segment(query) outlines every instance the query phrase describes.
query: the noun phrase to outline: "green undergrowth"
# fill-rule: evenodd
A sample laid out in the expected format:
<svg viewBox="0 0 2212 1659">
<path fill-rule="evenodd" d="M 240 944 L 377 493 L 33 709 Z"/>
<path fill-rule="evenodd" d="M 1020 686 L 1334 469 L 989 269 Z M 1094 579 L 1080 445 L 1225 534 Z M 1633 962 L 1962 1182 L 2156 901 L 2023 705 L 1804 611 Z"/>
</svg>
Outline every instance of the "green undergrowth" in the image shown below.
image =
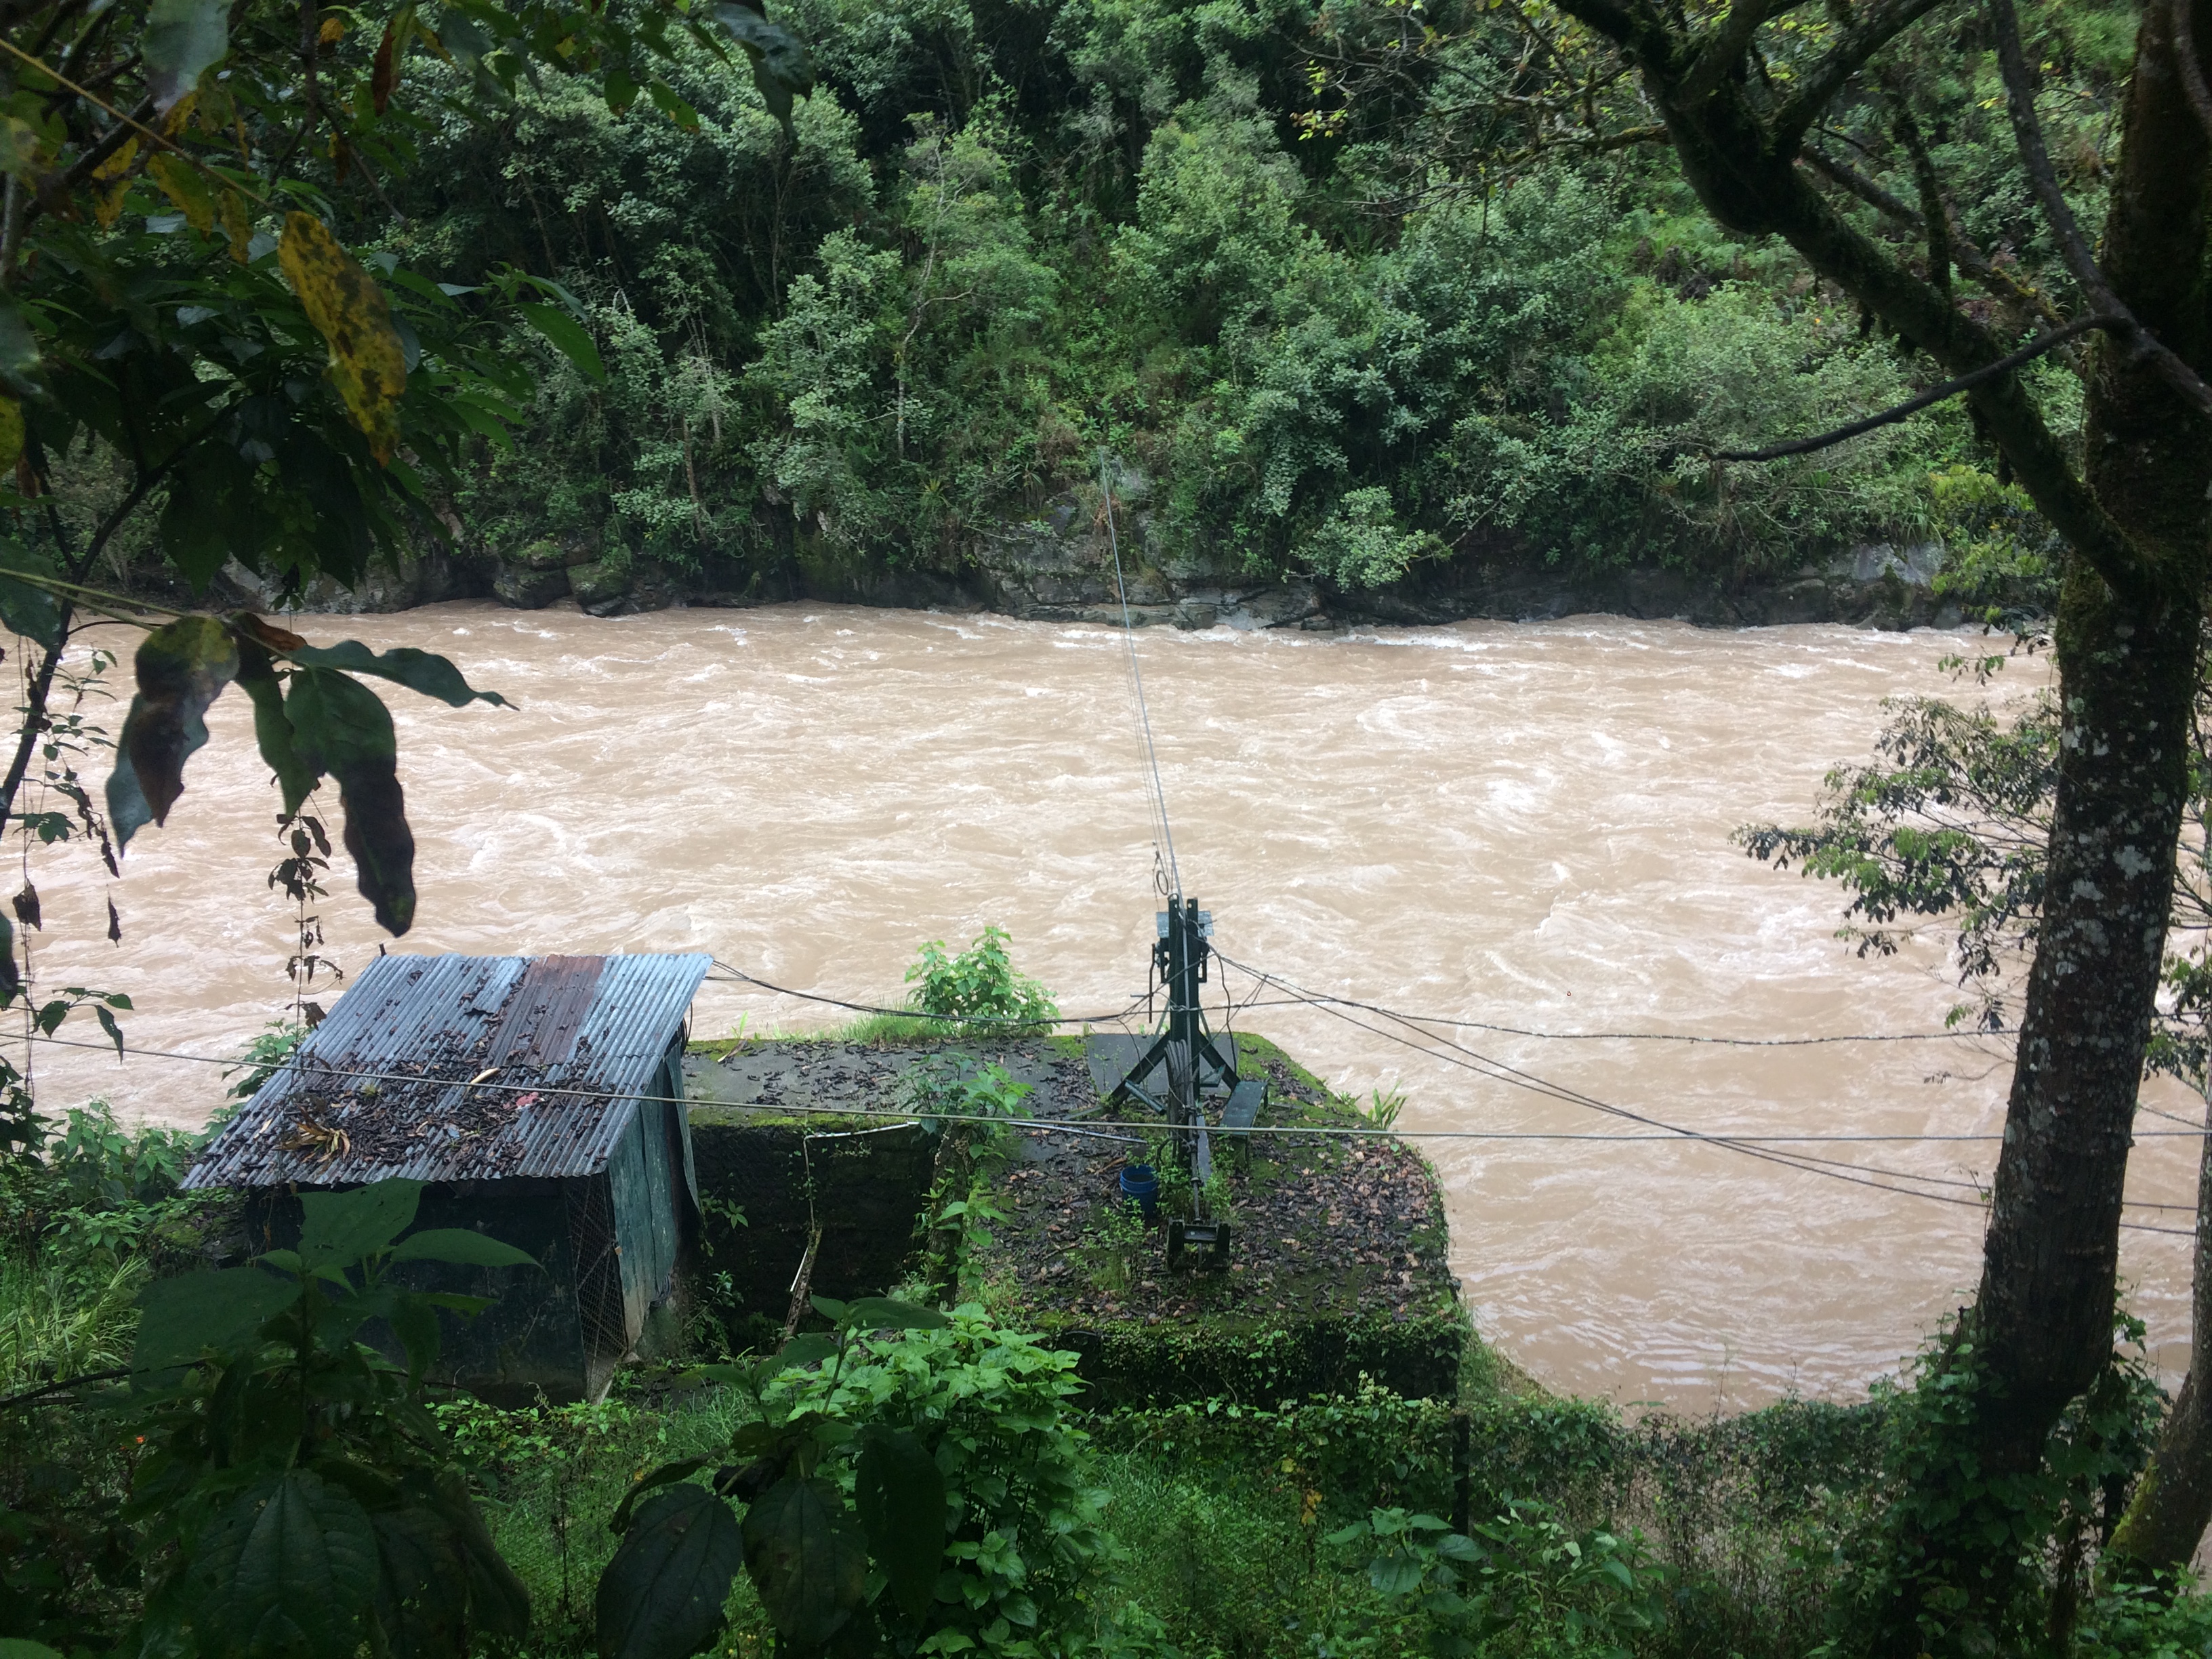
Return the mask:
<svg viewBox="0 0 2212 1659">
<path fill-rule="evenodd" d="M 1911 1396 L 1889 1392 L 1853 1407 L 1791 1400 L 1729 1418 L 1628 1417 L 1609 1403 L 1549 1395 L 1473 1337 L 1450 1398 L 1409 1398 L 1367 1379 L 1334 1393 L 1254 1405 L 1218 1398 L 1116 1410 L 1091 1393 L 1066 1419 L 1107 1540 L 1102 1565 L 1083 1594 L 1079 1624 L 1029 1650 L 1011 1635 L 1008 1659 L 1087 1650 L 1151 1659 L 1409 1659 L 1430 1653 L 1533 1659 L 1802 1658 L 1842 1634 L 1832 1621 L 1851 1558 L 1880 1528 L 1900 1411 Z M 599 1403 L 501 1409 L 461 1397 L 433 1401 L 432 1415 L 532 1604 L 524 1659 L 578 1659 L 592 1653 L 595 1586 L 620 1541 L 607 1524 L 641 1470 L 704 1457 L 706 1480 L 760 1407 L 741 1389 L 684 1384 L 681 1370 L 635 1369 Z M 65 1398 L 0 1413 L 0 1546 L 19 1516 L 37 1516 L 43 1548 L 36 1559 L 0 1558 L 0 1617 L 26 1593 L 68 1608 L 90 1652 L 134 1615 L 134 1566 L 111 1524 L 132 1459 L 100 1420 Z M 2212 1653 L 2212 1620 L 2192 1597 L 2169 1610 L 2138 1597 L 2105 1598 L 2085 1608 L 2071 1652 L 2089 1659 Z M 781 1650 L 750 1578 L 738 1575 L 712 1651 L 763 1659 Z M 88 1290 L 56 1297 L 119 1353 L 131 1343 L 131 1312 Z M 50 1212 L 47 1231 L 11 1243 L 15 1270 L 47 1271 L 58 1263 Z M 101 1351 L 84 1347 L 42 1362 L 62 1376 L 96 1362 Z M 126 1249 L 143 1273 L 166 1270 L 161 1259 Z"/>
<path fill-rule="evenodd" d="M 1462 1427 L 1468 1519 L 1503 1533 L 1499 1552 L 1530 1575 L 1515 1622 L 1481 1652 L 1597 1657 L 1607 1646 L 1573 1637 L 1577 1616 L 1594 1621 L 1612 1591 L 1572 1582 L 1570 1552 L 1545 1565 L 1543 1541 L 1610 1539 L 1660 1617 L 1627 1646 L 1640 1659 L 1732 1654 L 1748 1659 L 1796 1659 L 1821 1642 L 1837 1550 L 1875 1494 L 1881 1412 L 1790 1401 L 1731 1419 L 1630 1420 L 1601 1402 L 1470 1389 L 1460 1401 L 1410 1400 L 1370 1382 L 1354 1392 L 1257 1409 L 1217 1400 L 1170 1407 L 1079 1413 L 1114 1550 L 1091 1612 L 1109 1647 L 1178 1659 L 1411 1657 L 1432 1650 L 1431 1620 L 1376 1585 L 1374 1540 L 1341 1536 L 1378 1510 L 1452 1521 L 1459 1498 Z M 605 1523 L 639 1469 L 722 1447 L 753 1409 L 734 1389 L 659 1388 L 631 1373 L 603 1403 L 504 1411 L 464 1401 L 435 1408 L 472 1474 L 500 1549 L 530 1589 L 535 1616 L 528 1654 L 545 1659 L 591 1653 L 592 1585 L 618 1541 Z M 767 1655 L 773 1638 L 754 1591 L 740 1578 L 717 1653 Z"/>
</svg>

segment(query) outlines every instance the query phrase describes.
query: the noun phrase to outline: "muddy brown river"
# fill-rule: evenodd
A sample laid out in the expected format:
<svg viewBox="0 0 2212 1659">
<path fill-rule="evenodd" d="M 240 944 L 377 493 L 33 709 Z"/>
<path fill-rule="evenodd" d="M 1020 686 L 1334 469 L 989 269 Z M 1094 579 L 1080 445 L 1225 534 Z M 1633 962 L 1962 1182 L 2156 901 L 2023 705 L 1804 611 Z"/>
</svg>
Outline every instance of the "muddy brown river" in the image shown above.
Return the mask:
<svg viewBox="0 0 2212 1659">
<path fill-rule="evenodd" d="M 1801 626 L 1722 634 L 1673 623 L 1589 619 L 1324 635 L 1146 632 L 1138 636 L 1183 887 L 1213 913 L 1222 951 L 1308 989 L 1421 1014 L 1546 1033 L 1650 1032 L 1765 1039 L 1933 1032 L 1955 999 L 1940 940 L 1864 962 L 1837 939 L 1838 890 L 1753 863 L 1729 838 L 1743 821 L 1805 815 L 1827 766 L 1864 756 L 1889 696 L 1960 690 L 1940 664 L 1972 636 Z M 441 650 L 520 707 L 454 710 L 392 690 L 418 855 L 419 921 L 398 950 L 493 953 L 702 951 L 774 982 L 865 1002 L 896 999 L 917 944 L 1000 925 L 1069 1012 L 1111 1012 L 1142 991 L 1154 909 L 1152 848 L 1120 635 L 1094 628 L 821 606 L 668 612 L 613 620 L 459 604 L 380 617 L 299 619 L 308 636 Z M 1587 1101 L 1705 1132 L 1771 1136 L 1993 1136 L 2002 1122 L 2009 1055 L 1980 1042 L 1905 1041 L 1760 1048 L 1450 1030 L 1455 1054 L 1372 1014 L 1320 1012 L 1231 972 L 1211 989 L 1256 1002 L 1237 1015 L 1347 1091 L 1403 1091 L 1402 1129 L 1458 1135 L 1422 1142 L 1447 1186 L 1455 1266 L 1482 1333 L 1553 1386 L 1698 1412 L 1799 1393 L 1849 1399 L 1898 1363 L 1973 1284 L 1992 1139 L 1792 1142 L 1777 1147 L 1838 1162 L 1826 1175 L 1651 1133 Z M 73 848 L 37 853 L 39 982 L 127 991 L 134 1047 L 224 1057 L 285 1008 L 290 907 L 268 887 L 275 799 L 238 695 L 222 700 L 167 828 L 143 832 L 116 883 Z M 197 1123 L 220 1094 L 216 1066 L 40 1045 L 38 1087 L 49 1108 L 102 1094 L 127 1114 Z M 2123 1263 L 2166 1371 L 2186 1364 L 2187 1240 L 2130 1231 Z M 834 1012 L 732 983 L 710 983 L 696 1006 L 696 1031 L 818 1029 Z M 2196 1141 L 2179 1132 L 2141 1139 L 2130 1195 L 2145 1206 L 2192 1202 Z M 378 938 L 341 853 L 322 914 L 331 956 L 358 968 Z M 2136 1207 L 2132 1222 L 2186 1229 L 2185 1211 Z M 1498 1081 L 1496 1061 L 1581 1098 Z M 1942 1178 L 1918 1197 L 1876 1169 Z M 2157 1103 L 2193 1119 L 2185 1093 L 2153 1091 Z M 122 914 L 121 945 L 105 939 L 107 896 Z M 2042 671 L 2018 666 L 2001 677 L 2025 694 Z"/>
</svg>

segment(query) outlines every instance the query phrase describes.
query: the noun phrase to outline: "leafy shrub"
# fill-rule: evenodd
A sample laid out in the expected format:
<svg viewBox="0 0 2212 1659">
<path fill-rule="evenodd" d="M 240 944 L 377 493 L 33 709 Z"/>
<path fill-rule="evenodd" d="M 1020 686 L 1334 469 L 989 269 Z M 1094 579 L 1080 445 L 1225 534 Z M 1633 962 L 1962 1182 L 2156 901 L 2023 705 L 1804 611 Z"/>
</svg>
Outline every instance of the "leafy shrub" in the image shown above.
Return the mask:
<svg viewBox="0 0 2212 1659">
<path fill-rule="evenodd" d="M 245 1267 L 185 1274 L 149 1285 L 131 1361 L 135 1385 L 116 1408 L 144 1453 L 137 1462 L 123 1519 L 142 1529 L 137 1553 L 151 1567 L 137 1647 L 174 1654 L 315 1655 L 398 1650 L 425 1656 L 468 1653 L 472 1633 L 516 1642 L 529 1632 L 528 1595 L 493 1546 L 443 1436 L 418 1401 L 422 1375 L 436 1358 L 438 1310 L 481 1311 L 480 1298 L 405 1291 L 386 1276 L 397 1262 L 427 1259 L 490 1267 L 529 1264 L 526 1255 L 471 1231 L 434 1230 L 410 1234 L 422 1183 L 394 1179 L 345 1194 L 302 1193 L 305 1221 L 298 1250 L 271 1250 Z M 356 1339 L 368 1319 L 387 1319 L 407 1352 L 403 1370 Z"/>
<path fill-rule="evenodd" d="M 1348 590 L 1381 586 L 1402 578 L 1415 560 L 1439 556 L 1446 550 L 1441 540 L 1431 532 L 1406 531 L 1400 526 L 1388 489 L 1374 485 L 1348 491 L 1303 547 L 1303 556 L 1312 572 L 1338 588 Z"/>
<path fill-rule="evenodd" d="M 1004 1030 L 1047 1027 L 1057 1019 L 1058 1008 L 1038 981 L 1017 972 L 1009 955 L 1010 934 L 992 925 L 964 952 L 948 957 L 942 940 L 926 942 L 906 975 L 907 982 L 917 985 L 910 1001 L 917 1012 L 939 1019 L 975 1023 Z"/>
<path fill-rule="evenodd" d="M 1000 1328 L 974 1304 L 956 1310 L 944 1329 L 915 1329 L 859 1340 L 842 1366 L 784 1371 L 764 1398 L 795 1417 L 814 1412 L 840 1424 L 909 1434 L 943 1474 L 946 1540 L 932 1602 L 913 1624 L 878 1613 L 899 1644 L 923 1653 L 992 1652 L 1054 1651 L 1084 1644 L 1091 1619 L 1082 1600 L 1104 1564 L 1108 1540 L 1099 1528 L 1105 1495 L 1097 1486 L 1088 1437 L 1071 1425 L 1067 1402 L 1079 1390 L 1073 1355 L 1046 1348 L 1031 1336 Z M 858 1458 L 839 1460 L 835 1478 L 848 1495 L 860 1477 Z"/>
<path fill-rule="evenodd" d="M 47 1147 L 46 1157 L 79 1206 L 150 1203 L 173 1195 L 204 1139 L 202 1134 L 149 1125 L 131 1131 L 118 1123 L 107 1102 L 97 1100 L 67 1112 L 64 1133 Z"/>
<path fill-rule="evenodd" d="M 1093 1620 L 1085 1601 L 1109 1553 L 1086 1438 L 1066 1421 L 1075 1358 L 996 1327 L 974 1304 L 949 1316 L 881 1297 L 847 1304 L 817 1297 L 812 1305 L 835 1328 L 796 1339 L 770 1362 L 705 1367 L 698 1376 L 752 1394 L 761 1412 L 731 1437 L 735 1462 L 715 1474 L 712 1490 L 690 1482 L 712 1458 L 683 1459 L 640 1476 L 611 1520 L 624 1541 L 599 1581 L 599 1650 L 632 1659 L 682 1659 L 711 1641 L 740 1565 L 781 1639 L 795 1649 L 866 1650 L 878 1635 L 898 1653 L 952 1654 L 975 1650 L 1023 1659 L 1089 1646 Z M 741 1527 L 724 1499 L 747 1505 Z"/>
<path fill-rule="evenodd" d="M 1644 1562 L 1639 1539 L 1621 1540 L 1603 1528 L 1571 1533 L 1542 1504 L 1521 1500 L 1462 1535 L 1432 1516 L 1383 1509 L 1329 1535 L 1331 1545 L 1372 1548 L 1366 1573 L 1374 1589 L 1395 1607 L 1418 1611 L 1428 1626 L 1430 1649 L 1441 1659 L 1461 1659 L 1481 1652 L 1587 1652 L 1626 1658 L 1629 1639 L 1657 1628 L 1663 1621 L 1663 1574 Z"/>
</svg>

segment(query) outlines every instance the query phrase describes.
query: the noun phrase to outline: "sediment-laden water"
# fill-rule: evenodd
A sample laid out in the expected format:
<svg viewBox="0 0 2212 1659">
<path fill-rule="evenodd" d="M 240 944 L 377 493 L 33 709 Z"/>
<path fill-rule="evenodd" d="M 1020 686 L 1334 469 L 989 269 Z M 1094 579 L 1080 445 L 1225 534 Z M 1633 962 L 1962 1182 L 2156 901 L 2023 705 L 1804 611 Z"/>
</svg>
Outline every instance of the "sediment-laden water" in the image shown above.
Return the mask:
<svg viewBox="0 0 2212 1659">
<path fill-rule="evenodd" d="M 1893 958 L 1862 962 L 1838 939 L 1838 892 L 1753 863 L 1728 838 L 1747 819 L 1804 816 L 1826 767 L 1865 755 L 1888 696 L 1960 690 L 1940 665 L 1966 637 L 1802 626 L 1735 633 L 1595 618 L 1335 635 L 1148 632 L 1138 637 L 1183 885 L 1214 913 L 1221 949 L 1308 988 L 1420 1013 L 1534 1030 L 1786 1037 L 1930 1032 L 1955 999 L 1938 938 Z M 917 943 L 1000 924 L 1070 1012 L 1119 1010 L 1145 987 L 1155 864 L 1119 634 L 1000 619 L 817 607 L 666 612 L 611 621 L 466 604 L 378 617 L 301 619 L 307 634 L 444 651 L 520 708 L 454 710 L 392 690 L 418 854 L 419 921 L 398 950 L 509 952 L 703 950 L 771 981 L 867 1002 L 896 997 Z M 1802 1153 L 1949 1178 L 1948 1205 L 1683 1141 L 1505 1138 L 1425 1142 L 1449 1188 L 1455 1264 L 1482 1331 L 1553 1385 L 1698 1411 L 1799 1392 L 1848 1398 L 1896 1362 L 1973 1284 L 1991 1141 L 1800 1145 Z M 284 1007 L 290 906 L 268 888 L 275 800 L 238 696 L 222 699 L 168 827 L 141 835 L 118 883 L 74 849 L 38 854 L 40 981 L 128 991 L 133 1045 L 225 1056 Z M 2001 1122 L 2009 1058 L 1976 1042 L 1895 1042 L 1766 1048 L 1529 1037 L 1462 1028 L 1466 1048 L 1592 1098 L 1704 1131 L 1767 1134 L 1993 1135 Z M 1614 1136 L 1638 1127 L 1407 1047 L 1404 1028 L 1354 1010 L 1358 1025 L 1262 992 L 1237 1023 L 1278 1038 L 1343 1089 L 1402 1089 L 1407 1130 Z M 49 1106 L 103 1093 L 128 1113 L 197 1122 L 219 1096 L 216 1067 L 42 1047 L 39 1086 Z M 2123 1261 L 2168 1370 L 2185 1363 L 2186 1240 L 2135 1232 Z M 718 982 L 698 1002 L 698 1032 L 818 1025 L 832 1012 Z M 2143 1139 L 2130 1196 L 2172 1205 L 2193 1201 L 2194 1140 Z M 321 913 L 331 956 L 358 967 L 377 939 L 341 852 Z M 2138 1209 L 2133 1220 L 2185 1229 L 2185 1212 Z M 123 917 L 122 945 L 105 939 L 108 896 Z"/>
</svg>

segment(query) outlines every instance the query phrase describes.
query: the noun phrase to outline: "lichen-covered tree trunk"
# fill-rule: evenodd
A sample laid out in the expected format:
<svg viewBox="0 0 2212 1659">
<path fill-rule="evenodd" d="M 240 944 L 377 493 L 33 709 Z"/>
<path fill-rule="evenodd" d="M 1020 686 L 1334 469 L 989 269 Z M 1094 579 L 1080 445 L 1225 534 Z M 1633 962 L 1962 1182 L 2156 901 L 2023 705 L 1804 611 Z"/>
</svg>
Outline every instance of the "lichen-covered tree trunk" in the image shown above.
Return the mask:
<svg viewBox="0 0 2212 1659">
<path fill-rule="evenodd" d="M 2172 866 L 2185 799 L 2202 613 L 2212 447 L 2200 422 L 2147 362 L 2113 343 L 2099 350 L 2086 410 L 2084 472 L 2092 493 L 2156 575 L 2143 592 L 2121 596 L 2081 557 L 2069 558 L 2056 631 L 2063 726 L 2043 929 L 2031 975 L 1977 1309 L 1978 1334 L 1998 1394 L 1985 1405 L 1984 1449 L 1999 1468 L 2030 1467 L 2067 1401 L 2088 1385 L 2109 1350 L 2121 1201 L 2135 1104 L 2171 904 Z M 2161 7 L 2150 7 L 2142 26 L 2100 262 L 2116 293 L 2156 335 L 2193 365 L 2203 361 L 2207 135 L 2179 87 Z"/>
</svg>

